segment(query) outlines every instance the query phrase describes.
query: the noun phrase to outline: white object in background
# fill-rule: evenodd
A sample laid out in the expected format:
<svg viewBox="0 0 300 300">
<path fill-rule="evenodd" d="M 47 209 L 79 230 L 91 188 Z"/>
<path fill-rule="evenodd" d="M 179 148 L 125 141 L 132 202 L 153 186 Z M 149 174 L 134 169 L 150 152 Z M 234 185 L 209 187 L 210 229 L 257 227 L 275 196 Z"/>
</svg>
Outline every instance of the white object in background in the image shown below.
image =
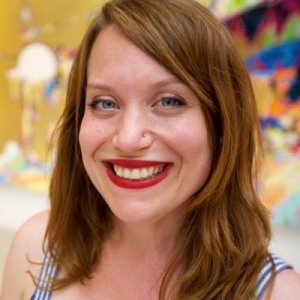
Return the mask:
<svg viewBox="0 0 300 300">
<path fill-rule="evenodd" d="M 21 150 L 19 146 L 16 142 L 10 141 L 6 143 L 6 144 L 4 147 L 3 153 L 0 154 L 0 167 L 2 167 L 8 164 L 12 161 L 20 156 L 21 152 Z"/>
<path fill-rule="evenodd" d="M 58 66 L 57 58 L 55 54 L 51 48 L 45 44 L 39 42 L 35 42 L 27 45 L 22 49 L 19 55 L 17 60 L 16 71 L 20 80 L 27 82 L 39 82 L 44 80 L 48 80 L 52 78 L 56 75 Z"/>
</svg>

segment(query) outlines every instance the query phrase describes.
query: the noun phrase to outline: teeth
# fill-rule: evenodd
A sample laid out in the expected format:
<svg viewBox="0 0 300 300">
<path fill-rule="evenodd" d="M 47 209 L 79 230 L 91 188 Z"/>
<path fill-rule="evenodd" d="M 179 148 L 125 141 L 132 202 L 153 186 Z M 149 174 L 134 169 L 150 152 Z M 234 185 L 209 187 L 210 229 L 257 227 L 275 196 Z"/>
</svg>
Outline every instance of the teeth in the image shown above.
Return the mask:
<svg viewBox="0 0 300 300">
<path fill-rule="evenodd" d="M 145 168 L 143 168 L 140 172 L 140 174 L 142 178 L 146 178 L 150 176 L 153 174 L 150 175 L 150 171 L 149 173 L 148 170 Z"/>
<path fill-rule="evenodd" d="M 154 166 L 146 168 L 140 168 L 142 169 L 136 168 L 132 169 L 126 168 L 121 167 L 117 165 L 113 165 L 113 168 L 117 176 L 128 179 L 137 180 L 150 178 L 155 175 L 156 175 L 162 171 L 163 170 L 163 166 Z"/>
<path fill-rule="evenodd" d="M 141 178 L 140 173 L 141 172 L 137 169 L 133 169 L 131 172 L 131 176 L 128 178 L 133 179 L 140 179 Z"/>
<path fill-rule="evenodd" d="M 127 168 L 122 170 L 122 168 L 120 169 L 123 171 L 121 177 L 130 178 L 131 176 L 131 171 L 128 169 Z"/>
<path fill-rule="evenodd" d="M 116 174 L 120 177 L 123 177 L 123 169 L 118 166 L 114 166 L 114 170 Z"/>
</svg>

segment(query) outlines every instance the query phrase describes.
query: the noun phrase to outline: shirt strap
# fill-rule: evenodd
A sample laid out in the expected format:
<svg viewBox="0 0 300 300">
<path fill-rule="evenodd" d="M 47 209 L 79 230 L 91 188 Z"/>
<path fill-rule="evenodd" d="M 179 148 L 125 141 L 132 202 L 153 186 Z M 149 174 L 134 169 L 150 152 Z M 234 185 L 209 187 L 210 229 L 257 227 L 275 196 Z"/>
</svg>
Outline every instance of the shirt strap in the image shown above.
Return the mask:
<svg viewBox="0 0 300 300">
<path fill-rule="evenodd" d="M 264 293 L 270 284 L 271 280 L 272 270 L 272 260 L 275 266 L 275 274 L 277 274 L 286 269 L 294 269 L 291 265 L 287 263 L 277 256 L 273 254 L 271 254 L 271 260 L 269 257 L 264 264 L 259 276 L 257 284 L 257 290 L 256 292 L 257 300 L 261 300 Z"/>
<path fill-rule="evenodd" d="M 38 282 L 38 286 L 31 298 L 31 300 L 47 300 L 51 299 L 51 294 L 52 294 L 51 290 L 53 282 L 56 276 L 58 271 L 58 267 L 56 263 L 55 265 L 53 258 L 48 250 L 45 254 L 43 261 L 42 267 L 40 272 Z"/>
</svg>

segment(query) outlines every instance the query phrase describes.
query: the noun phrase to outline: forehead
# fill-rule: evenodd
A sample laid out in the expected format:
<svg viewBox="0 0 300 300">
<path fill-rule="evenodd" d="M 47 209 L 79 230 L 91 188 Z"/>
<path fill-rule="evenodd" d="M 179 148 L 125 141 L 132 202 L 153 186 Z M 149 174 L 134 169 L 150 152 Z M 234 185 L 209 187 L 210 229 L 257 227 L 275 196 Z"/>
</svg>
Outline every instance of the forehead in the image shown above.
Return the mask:
<svg viewBox="0 0 300 300">
<path fill-rule="evenodd" d="M 156 79 L 160 81 L 163 80 L 170 80 L 171 77 L 178 80 L 175 75 L 138 47 L 128 39 L 116 25 L 110 25 L 102 30 L 96 39 L 91 52 L 88 62 L 88 70 L 87 68 L 88 81 L 96 81 L 104 77 L 110 80 L 115 80 L 129 76 L 133 79 L 143 79 L 152 80 Z"/>
</svg>

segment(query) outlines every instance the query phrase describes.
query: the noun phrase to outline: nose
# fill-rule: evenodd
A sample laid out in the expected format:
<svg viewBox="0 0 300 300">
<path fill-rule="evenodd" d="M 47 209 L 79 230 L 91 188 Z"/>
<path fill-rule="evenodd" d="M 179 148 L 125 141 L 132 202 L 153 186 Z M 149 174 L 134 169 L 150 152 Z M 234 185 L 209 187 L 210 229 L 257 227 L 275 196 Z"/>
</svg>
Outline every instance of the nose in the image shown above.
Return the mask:
<svg viewBox="0 0 300 300">
<path fill-rule="evenodd" d="M 144 150 L 148 148 L 152 145 L 154 137 L 151 128 L 151 123 L 148 117 L 147 118 L 147 113 L 137 109 L 133 109 L 124 112 L 120 118 L 112 140 L 113 146 L 119 150 L 123 154 L 132 154 Z"/>
</svg>

